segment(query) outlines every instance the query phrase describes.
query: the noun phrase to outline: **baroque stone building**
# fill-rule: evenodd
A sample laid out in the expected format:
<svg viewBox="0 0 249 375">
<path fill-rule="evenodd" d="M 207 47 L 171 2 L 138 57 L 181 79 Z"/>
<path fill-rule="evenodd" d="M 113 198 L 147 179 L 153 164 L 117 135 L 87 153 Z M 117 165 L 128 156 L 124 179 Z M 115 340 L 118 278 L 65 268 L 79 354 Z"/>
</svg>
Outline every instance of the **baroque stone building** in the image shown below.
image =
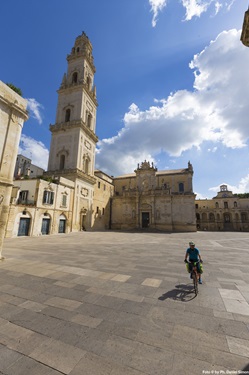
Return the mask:
<svg viewBox="0 0 249 375">
<path fill-rule="evenodd" d="M 6 233 L 6 237 L 29 235 L 37 235 L 61 233 L 85 230 L 125 229 L 152 229 L 168 231 L 196 231 L 195 212 L 195 196 L 192 185 L 193 169 L 189 161 L 187 169 L 160 171 L 152 164 L 146 161 L 142 162 L 132 174 L 120 176 L 115 178 L 95 169 L 95 152 L 98 139 L 96 132 L 96 114 L 98 106 L 94 81 L 95 69 L 92 52 L 92 45 L 84 32 L 76 39 L 70 54 L 67 57 L 67 72 L 63 77 L 58 93 L 58 102 L 55 123 L 49 126 L 52 135 L 49 155 L 48 168 L 41 178 L 32 178 L 31 174 L 24 176 L 20 176 L 15 180 L 8 214 L 9 218 Z M 24 158 L 20 154 L 17 165 L 18 171 Z M 31 169 L 26 167 L 31 165 L 31 160 L 26 158 L 25 171 Z"/>
<path fill-rule="evenodd" d="M 137 168 L 134 173 L 114 178 L 115 194 L 112 200 L 112 207 L 111 228 L 116 229 L 130 229 L 147 228 L 168 231 L 196 231 L 195 212 L 194 201 L 195 203 L 195 196 L 192 185 L 193 169 L 189 161 L 187 169 L 157 171 L 157 167 L 144 160 Z"/>
<path fill-rule="evenodd" d="M 249 198 L 241 198 L 237 195 L 233 194 L 232 191 L 228 191 L 227 185 L 221 185 L 220 190 L 216 196 L 211 199 L 202 199 L 196 200 L 196 221 L 198 230 L 219 231 L 249 231 Z"/>
<path fill-rule="evenodd" d="M 17 156 L 19 142 L 24 121 L 28 120 L 27 105 L 27 101 L 1 81 L 0 82 L 0 157 L 0 260 L 2 257 L 2 246 L 8 219 L 9 207 L 12 188 L 16 156 Z"/>
<path fill-rule="evenodd" d="M 56 121 L 54 125 L 50 125 L 50 130 L 52 134 L 49 157 L 47 177 L 62 176 L 74 182 L 74 197 L 71 230 L 76 232 L 84 227 L 90 228 L 92 225 L 92 216 L 93 196 L 95 181 L 94 173 L 95 157 L 95 150 L 98 139 L 95 133 L 96 127 L 96 112 L 97 108 L 96 89 L 94 85 L 94 79 L 95 69 L 92 51 L 92 46 L 87 35 L 83 32 L 76 40 L 71 52 L 67 57 L 68 67 L 58 91 L 58 101 L 56 117 Z"/>
</svg>

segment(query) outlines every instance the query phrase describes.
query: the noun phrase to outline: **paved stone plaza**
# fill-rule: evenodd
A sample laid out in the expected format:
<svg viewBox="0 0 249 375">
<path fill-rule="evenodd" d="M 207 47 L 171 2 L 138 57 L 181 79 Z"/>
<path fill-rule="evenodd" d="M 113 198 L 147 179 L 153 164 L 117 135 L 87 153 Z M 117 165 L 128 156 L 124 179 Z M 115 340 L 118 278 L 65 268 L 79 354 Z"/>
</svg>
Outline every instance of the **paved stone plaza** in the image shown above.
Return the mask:
<svg viewBox="0 0 249 375">
<path fill-rule="evenodd" d="M 61 374 L 80 375 L 173 375 L 230 374 L 249 373 L 249 233 L 200 232 L 188 234 L 101 232 L 84 232 L 65 235 L 44 236 L 35 238 L 25 237 L 5 239 L 3 255 L 7 258 L 0 263 L 0 375 L 57 375 Z M 183 262 L 188 240 L 193 240 L 201 251 L 204 262 L 203 284 L 197 297 L 193 294 L 192 285 Z"/>
</svg>

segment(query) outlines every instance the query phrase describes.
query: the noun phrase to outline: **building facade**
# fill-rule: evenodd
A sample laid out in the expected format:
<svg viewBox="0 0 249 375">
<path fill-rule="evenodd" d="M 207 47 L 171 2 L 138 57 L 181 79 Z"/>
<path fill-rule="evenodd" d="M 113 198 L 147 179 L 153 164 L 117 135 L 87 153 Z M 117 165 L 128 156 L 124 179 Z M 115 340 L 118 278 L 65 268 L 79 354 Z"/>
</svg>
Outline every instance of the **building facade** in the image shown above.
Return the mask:
<svg viewBox="0 0 249 375">
<path fill-rule="evenodd" d="M 8 208 L 8 225 L 6 231 L 6 237 L 31 235 L 32 236 L 90 230 L 103 230 L 110 229 L 119 230 L 148 229 L 166 231 L 196 231 L 195 198 L 192 185 L 193 169 L 189 161 L 187 168 L 178 170 L 158 171 L 154 165 L 146 161 L 142 162 L 132 174 L 115 177 L 109 176 L 103 172 L 95 169 L 95 162 L 96 144 L 98 140 L 96 133 L 96 120 L 97 106 L 96 89 L 94 82 L 95 69 L 92 52 L 92 46 L 87 36 L 84 32 L 76 39 L 70 54 L 67 57 L 67 71 L 64 75 L 58 93 L 58 100 L 55 123 L 50 126 L 51 140 L 48 165 L 48 169 L 40 178 L 31 173 L 32 167 L 31 159 L 18 155 L 15 171 L 16 177 L 11 198 L 11 204 Z"/>
<path fill-rule="evenodd" d="M 74 197 L 72 219 L 72 231 L 78 231 L 84 228 L 90 229 L 92 225 L 92 217 L 94 185 L 96 180 L 94 176 L 95 154 L 96 145 L 98 138 L 95 133 L 96 129 L 96 113 L 97 109 L 96 88 L 94 85 L 94 79 L 95 69 L 92 52 L 92 46 L 87 35 L 83 32 L 76 40 L 71 52 L 67 57 L 68 66 L 60 87 L 58 91 L 58 101 L 55 124 L 50 126 L 50 130 L 52 134 L 48 165 L 48 171 L 44 174 L 53 178 L 61 176 L 74 182 Z"/>
<path fill-rule="evenodd" d="M 0 80 L 0 160 L 0 260 L 2 257 L 2 246 L 8 220 L 9 207 L 12 189 L 15 164 L 16 158 L 17 156 L 21 133 L 24 121 L 28 120 L 27 101 Z"/>
<path fill-rule="evenodd" d="M 17 155 L 17 156 L 15 168 L 14 173 L 14 179 L 18 179 L 24 177 L 28 177 L 35 178 L 39 176 L 42 176 L 45 171 L 41 168 L 33 164 L 32 163 L 31 159 L 24 156 L 20 154 Z"/>
<path fill-rule="evenodd" d="M 196 207 L 196 216 L 197 230 L 218 231 L 249 231 L 249 198 L 242 198 L 237 195 L 233 194 L 232 191 L 228 191 L 227 185 L 221 185 L 220 190 L 214 198 L 210 199 L 200 199 L 195 201 Z"/>
<path fill-rule="evenodd" d="M 158 171 L 151 162 L 143 161 L 132 174 L 114 178 L 115 193 L 112 199 L 112 208 L 111 229 L 153 229 L 165 231 L 196 231 L 195 210 L 194 204 L 195 200 L 195 196 L 192 185 L 193 171 L 192 165 L 188 162 L 188 168 L 178 170 Z"/>
</svg>

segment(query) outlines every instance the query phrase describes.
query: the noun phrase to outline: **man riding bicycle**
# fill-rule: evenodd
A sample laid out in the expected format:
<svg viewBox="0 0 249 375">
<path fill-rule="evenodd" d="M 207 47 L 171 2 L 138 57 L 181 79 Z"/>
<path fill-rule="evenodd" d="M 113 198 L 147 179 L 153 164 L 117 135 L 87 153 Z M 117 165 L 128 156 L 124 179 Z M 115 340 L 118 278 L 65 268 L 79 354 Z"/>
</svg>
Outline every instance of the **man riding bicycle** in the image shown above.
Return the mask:
<svg viewBox="0 0 249 375">
<path fill-rule="evenodd" d="M 197 270 L 199 282 L 199 284 L 202 284 L 202 280 L 201 275 L 203 271 L 202 270 L 199 264 L 203 262 L 198 248 L 195 247 L 195 243 L 193 242 L 189 242 L 189 247 L 186 251 L 185 259 L 185 263 L 188 263 L 190 275 L 192 271 L 194 263 L 196 263 Z M 189 257 L 189 260 L 186 259 Z"/>
</svg>

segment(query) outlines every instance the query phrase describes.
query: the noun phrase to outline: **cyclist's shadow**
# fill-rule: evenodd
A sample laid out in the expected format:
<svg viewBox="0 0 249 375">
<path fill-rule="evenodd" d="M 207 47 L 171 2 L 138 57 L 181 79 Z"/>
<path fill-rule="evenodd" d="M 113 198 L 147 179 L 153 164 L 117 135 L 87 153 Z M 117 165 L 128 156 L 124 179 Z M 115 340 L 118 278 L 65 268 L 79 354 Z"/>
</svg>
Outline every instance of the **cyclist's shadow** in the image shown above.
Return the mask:
<svg viewBox="0 0 249 375">
<path fill-rule="evenodd" d="M 179 301 L 186 302 L 190 301 L 196 297 L 193 287 L 193 286 L 192 282 L 191 284 L 180 284 L 175 286 L 175 289 L 174 289 L 163 294 L 158 298 L 159 300 L 163 301 L 167 299 L 171 299 Z"/>
</svg>

